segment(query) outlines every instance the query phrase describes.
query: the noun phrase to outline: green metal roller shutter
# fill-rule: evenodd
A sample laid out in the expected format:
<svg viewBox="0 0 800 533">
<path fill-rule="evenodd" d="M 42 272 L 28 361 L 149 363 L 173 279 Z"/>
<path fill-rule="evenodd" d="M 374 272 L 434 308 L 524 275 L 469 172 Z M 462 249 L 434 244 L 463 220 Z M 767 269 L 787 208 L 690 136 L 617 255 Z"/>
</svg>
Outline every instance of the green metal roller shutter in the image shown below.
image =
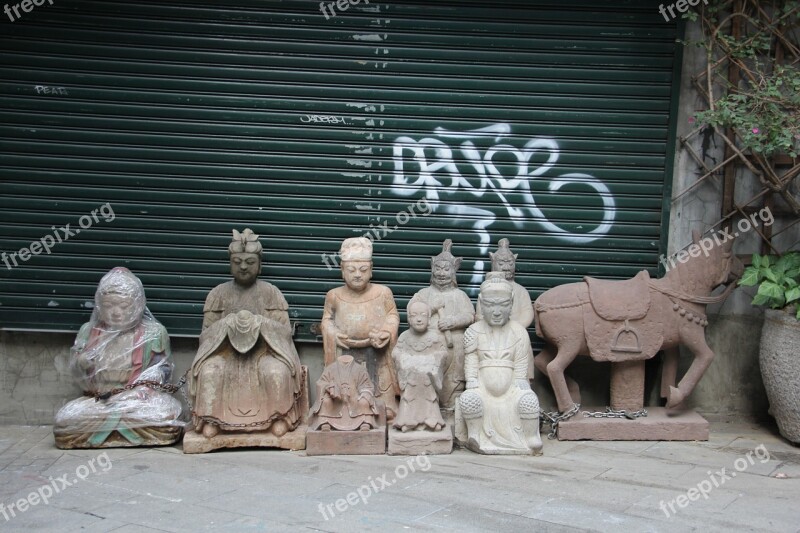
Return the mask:
<svg viewBox="0 0 800 533">
<path fill-rule="evenodd" d="M 210 288 L 228 278 L 226 249 L 232 229 L 249 227 L 260 234 L 267 254 L 262 275 L 285 293 L 301 338 L 313 338 L 326 291 L 340 283 L 338 270 L 326 268 L 320 254 L 336 252 L 342 239 L 375 230 L 375 279 L 392 287 L 400 305 L 429 280 L 429 260 L 448 236 L 455 241 L 454 253 L 465 257 L 459 281 L 474 297 L 488 247 L 506 236 L 519 256 L 519 281 L 536 296 L 543 289 L 587 275 L 624 278 L 645 267 L 655 272 L 662 241 L 663 203 L 671 155 L 670 114 L 676 70 L 676 24 L 665 22 L 653 1 L 446 1 L 360 2 L 326 21 L 316 1 L 130 1 L 59 0 L 35 8 L 15 22 L 3 19 L 0 40 L 0 247 L 9 255 L 67 224 L 91 226 L 11 269 L 0 263 L 0 325 L 5 328 L 73 329 L 86 320 L 96 282 L 111 266 L 126 265 L 144 280 L 151 310 L 175 334 L 198 334 L 203 300 Z M 115 219 L 80 219 L 109 202 Z"/>
</svg>

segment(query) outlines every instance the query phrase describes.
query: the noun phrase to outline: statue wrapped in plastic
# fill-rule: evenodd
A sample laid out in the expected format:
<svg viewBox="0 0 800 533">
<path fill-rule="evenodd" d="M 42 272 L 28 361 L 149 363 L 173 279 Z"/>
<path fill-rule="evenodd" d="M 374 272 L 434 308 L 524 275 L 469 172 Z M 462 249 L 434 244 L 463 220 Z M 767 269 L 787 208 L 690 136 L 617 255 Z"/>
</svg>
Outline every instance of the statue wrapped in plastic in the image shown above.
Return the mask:
<svg viewBox="0 0 800 533">
<path fill-rule="evenodd" d="M 116 267 L 101 279 L 95 294 L 95 306 L 90 320 L 81 327 L 71 352 L 70 369 L 84 392 L 84 397 L 70 401 L 56 415 L 54 429 L 56 446 L 63 449 L 169 445 L 180 439 L 184 424 L 180 419 L 181 403 L 169 393 L 169 382 L 173 369 L 169 338 L 166 330 L 147 309 L 142 281 L 126 268 Z"/>
</svg>

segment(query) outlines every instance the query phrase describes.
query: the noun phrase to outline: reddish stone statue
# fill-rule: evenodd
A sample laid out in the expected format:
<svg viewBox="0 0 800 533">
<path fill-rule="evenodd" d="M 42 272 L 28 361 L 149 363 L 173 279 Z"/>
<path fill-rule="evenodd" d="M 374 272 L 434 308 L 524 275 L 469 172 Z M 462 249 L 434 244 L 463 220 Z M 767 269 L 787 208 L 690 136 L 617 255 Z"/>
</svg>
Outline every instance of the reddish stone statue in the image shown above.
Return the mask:
<svg viewBox="0 0 800 533">
<path fill-rule="evenodd" d="M 680 419 L 677 409 L 692 391 L 715 356 L 705 341 L 705 328 L 708 324 L 705 307 L 728 296 L 710 297 L 713 289 L 738 277 L 744 268 L 732 252 L 733 240 L 699 253 L 699 234 L 695 233 L 688 262 L 678 264 L 662 279 L 652 280 L 645 270 L 628 281 L 606 281 L 587 278 L 582 282 L 558 286 L 543 293 L 535 302 L 537 334 L 545 340 L 546 346 L 535 358 L 536 368 L 549 377 L 561 412 L 575 411 L 581 401 L 577 383 L 565 376 L 564 369 L 579 355 L 590 355 L 594 360 L 612 362 L 611 407 L 631 413 L 642 408 L 644 399 L 644 361 L 663 349 L 666 353 L 661 386 L 662 397 L 667 398 L 667 409 L 649 408 L 649 419 L 637 419 L 638 426 L 625 419 L 593 418 L 574 418 L 560 424 L 559 439 L 639 440 L 683 440 L 708 439 L 707 421 L 690 412 Z M 678 348 L 681 344 L 693 351 L 694 360 L 676 388 Z"/>
<path fill-rule="evenodd" d="M 370 378 L 376 387 L 376 397 L 381 399 L 386 406 L 388 419 L 393 419 L 397 411 L 397 396 L 399 392 L 397 378 L 390 355 L 397 340 L 399 323 L 399 317 L 392 292 L 388 287 L 371 283 L 372 273 L 372 242 L 364 237 L 345 239 L 340 250 L 342 275 L 346 285 L 330 290 L 326 295 L 322 321 L 322 327 L 325 363 L 327 367 L 344 353 L 352 355 L 356 361 L 365 365 Z"/>
</svg>

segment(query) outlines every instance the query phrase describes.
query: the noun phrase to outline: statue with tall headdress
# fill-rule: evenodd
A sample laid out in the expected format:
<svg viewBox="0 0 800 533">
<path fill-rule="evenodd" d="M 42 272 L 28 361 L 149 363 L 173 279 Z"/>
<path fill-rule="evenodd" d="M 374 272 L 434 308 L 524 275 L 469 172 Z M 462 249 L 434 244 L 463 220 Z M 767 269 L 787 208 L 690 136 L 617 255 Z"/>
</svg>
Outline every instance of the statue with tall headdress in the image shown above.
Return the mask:
<svg viewBox="0 0 800 533">
<path fill-rule="evenodd" d="M 68 403 L 56 415 L 54 427 L 55 442 L 58 448 L 95 448 L 121 446 L 147 446 L 172 444 L 180 437 L 183 427 L 180 402 L 169 393 L 169 382 L 173 369 L 169 338 L 166 330 L 147 309 L 144 290 L 141 281 L 125 267 L 115 267 L 102 278 L 96 290 L 94 309 L 90 320 L 81 327 L 71 351 L 70 368 L 85 395 Z"/>
<path fill-rule="evenodd" d="M 233 231 L 233 240 L 228 248 L 233 279 L 212 289 L 204 305 L 204 317 L 199 348 L 191 368 L 189 389 L 193 405 L 193 430 L 184 441 L 184 451 L 188 453 L 203 452 L 222 447 L 248 446 L 303 447 L 305 440 L 305 417 L 308 409 L 305 370 L 301 365 L 293 341 L 287 303 L 282 294 L 273 284 L 257 279 L 261 269 L 261 246 L 258 235 L 247 229 L 243 232 Z M 294 435 L 295 430 L 301 431 L 303 435 Z"/>
<path fill-rule="evenodd" d="M 467 447 L 475 452 L 489 454 L 541 454 L 542 444 L 539 431 L 539 405 L 537 396 L 531 389 L 527 376 L 529 361 L 530 341 L 526 330 L 518 323 L 510 319 L 514 294 L 513 287 L 502 272 L 490 272 L 481 286 L 479 300 L 483 310 L 483 318 L 468 328 L 464 336 L 466 391 L 459 396 L 458 407 L 467 429 Z"/>
<path fill-rule="evenodd" d="M 443 242 L 442 252 L 431 258 L 431 284 L 417 292 L 407 306 L 419 301 L 427 304 L 431 313 L 429 326 L 431 330 L 438 331 L 443 335 L 447 349 L 447 357 L 442 363 L 444 371 L 442 386 L 439 392 L 439 405 L 445 409 L 453 409 L 457 395 L 464 390 L 464 351 L 463 336 L 466 328 L 475 321 L 475 311 L 469 296 L 458 288 L 456 276 L 463 258 L 452 256 L 452 240 L 448 239 Z"/>
<path fill-rule="evenodd" d="M 388 419 L 393 419 L 398 409 L 397 396 L 400 392 L 391 354 L 398 338 L 399 316 L 391 289 L 383 285 L 372 283 L 372 243 L 369 239 L 361 237 L 344 239 L 340 251 L 342 275 L 346 285 L 330 290 L 326 295 L 322 320 L 322 327 L 325 363 L 326 367 L 332 364 L 342 355 L 352 355 L 356 363 L 364 363 L 371 381 L 375 386 L 375 397 L 383 401 L 386 407 Z"/>
</svg>

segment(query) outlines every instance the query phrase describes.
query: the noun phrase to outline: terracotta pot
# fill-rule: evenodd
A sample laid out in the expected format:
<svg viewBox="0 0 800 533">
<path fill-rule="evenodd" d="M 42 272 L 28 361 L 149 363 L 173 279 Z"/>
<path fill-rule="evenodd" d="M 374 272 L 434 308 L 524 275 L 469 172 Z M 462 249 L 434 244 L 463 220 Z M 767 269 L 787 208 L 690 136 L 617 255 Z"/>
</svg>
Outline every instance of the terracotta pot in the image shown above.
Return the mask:
<svg viewBox="0 0 800 533">
<path fill-rule="evenodd" d="M 784 311 L 767 309 L 765 313 L 765 319 L 761 339 L 759 360 L 762 377 L 770 404 L 769 413 L 776 419 L 781 435 L 795 444 L 800 444 L 800 323 L 795 316 Z"/>
</svg>

